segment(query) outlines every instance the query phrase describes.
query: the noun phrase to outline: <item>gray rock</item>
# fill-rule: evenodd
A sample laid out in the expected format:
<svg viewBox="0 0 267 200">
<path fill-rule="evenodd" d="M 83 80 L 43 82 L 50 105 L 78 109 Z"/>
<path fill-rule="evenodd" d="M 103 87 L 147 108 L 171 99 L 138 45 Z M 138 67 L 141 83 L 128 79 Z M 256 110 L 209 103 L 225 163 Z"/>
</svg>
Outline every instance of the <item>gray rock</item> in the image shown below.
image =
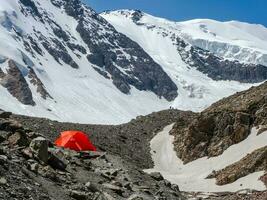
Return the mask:
<svg viewBox="0 0 267 200">
<path fill-rule="evenodd" d="M 86 188 L 93 192 L 98 192 L 99 191 L 99 187 L 95 184 L 91 182 L 87 182 L 85 185 Z"/>
<path fill-rule="evenodd" d="M 175 184 L 172 184 L 171 187 L 171 189 L 175 191 L 176 192 L 180 192 L 179 186 Z"/>
<path fill-rule="evenodd" d="M 44 139 L 46 138 L 40 137 L 36 137 L 38 138 L 33 139 L 31 143 L 30 144 L 30 148 L 32 152 L 33 152 L 35 157 L 40 161 L 46 164 L 47 163 L 48 163 L 49 156 L 48 151 L 48 140 Z"/>
<path fill-rule="evenodd" d="M 104 188 L 112 190 L 118 193 L 122 193 L 123 191 L 124 190 L 120 187 L 112 184 L 107 183 L 103 183 L 105 184 L 102 184 Z"/>
<path fill-rule="evenodd" d="M 75 190 L 71 190 L 73 191 L 70 191 L 70 196 L 75 199 L 78 200 L 87 200 L 87 196 L 88 196 L 86 192 L 79 191 Z"/>
<path fill-rule="evenodd" d="M 3 177 L 0 177 L 0 185 L 6 185 L 7 184 L 7 180 Z"/>
<path fill-rule="evenodd" d="M 104 158 L 106 153 L 105 152 L 91 151 L 87 151 L 83 152 L 80 152 L 80 157 L 84 159 L 87 159 L 85 158 L 89 159 L 100 158 L 98 157 L 103 158 Z"/>
<path fill-rule="evenodd" d="M 5 131 L 0 131 L 0 143 L 8 139 L 8 137 L 10 133 L 9 133 Z"/>
<path fill-rule="evenodd" d="M 154 200 L 154 197 L 148 195 L 142 194 L 134 194 L 130 196 L 127 200 Z"/>
<path fill-rule="evenodd" d="M 11 112 L 7 112 L 0 110 L 0 118 L 9 118 L 12 113 Z"/>
<path fill-rule="evenodd" d="M 17 132 L 13 134 L 8 138 L 9 145 L 10 144 L 12 146 L 18 145 L 19 146 L 28 146 L 29 142 L 29 141 L 25 133 L 21 132 Z"/>
<path fill-rule="evenodd" d="M 48 163 L 52 168 L 61 170 L 65 170 L 67 166 L 67 163 L 62 160 L 58 157 L 53 154 L 50 154 L 48 161 Z"/>
<path fill-rule="evenodd" d="M 28 168 L 30 170 L 36 173 L 37 172 L 38 172 L 39 167 L 38 163 L 34 162 L 33 163 L 29 163 Z"/>
<path fill-rule="evenodd" d="M 0 165 L 2 165 L 6 163 L 7 163 L 8 159 L 7 156 L 3 155 L 0 155 Z"/>
<path fill-rule="evenodd" d="M 117 200 L 114 198 L 109 194 L 105 192 L 103 192 L 103 196 L 105 200 Z"/>
<path fill-rule="evenodd" d="M 154 179 L 158 181 L 160 181 L 164 180 L 163 175 L 162 177 L 161 173 L 157 172 L 152 172 L 154 173 L 150 173 L 150 176 Z"/>
</svg>

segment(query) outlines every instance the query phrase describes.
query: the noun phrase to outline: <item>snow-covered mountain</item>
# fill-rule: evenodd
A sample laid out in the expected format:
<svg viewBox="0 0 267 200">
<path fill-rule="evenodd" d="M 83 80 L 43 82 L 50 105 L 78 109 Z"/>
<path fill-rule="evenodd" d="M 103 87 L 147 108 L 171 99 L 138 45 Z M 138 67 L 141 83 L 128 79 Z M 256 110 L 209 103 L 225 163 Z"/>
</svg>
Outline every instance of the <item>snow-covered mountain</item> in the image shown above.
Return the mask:
<svg viewBox="0 0 267 200">
<path fill-rule="evenodd" d="M 152 17 L 143 13 L 134 11 L 121 11 L 99 15 L 94 11 L 77 0 L 3 0 L 0 5 L 0 108 L 21 114 L 45 117 L 62 121 L 67 121 L 89 123 L 120 123 L 125 122 L 139 115 L 168 108 L 172 106 L 182 109 L 201 110 L 220 98 L 245 89 L 267 78 L 267 68 L 255 61 L 243 62 L 227 60 L 214 51 L 194 44 L 176 28 L 174 23 Z M 254 37 L 249 38 L 249 44 L 259 44 Z M 263 30 L 262 38 L 266 37 Z M 239 44 L 231 42 L 232 46 Z"/>
<path fill-rule="evenodd" d="M 116 27 L 124 24 L 125 20 L 129 20 L 137 25 L 141 25 L 149 27 L 151 29 L 156 29 L 162 32 L 167 32 L 176 34 L 192 45 L 196 46 L 209 51 L 221 57 L 232 60 L 237 60 L 244 63 L 250 63 L 267 65 L 267 28 L 261 25 L 247 23 L 235 21 L 223 22 L 207 19 L 198 19 L 181 22 L 175 22 L 153 16 L 139 11 L 125 10 L 119 10 L 121 11 L 106 12 L 101 15 L 104 17 Z"/>
<path fill-rule="evenodd" d="M 160 63 L 163 68 L 179 87 L 179 95 L 174 102 L 174 107 L 185 109 L 200 110 L 205 106 L 234 91 L 241 90 L 246 86 L 237 82 L 223 80 L 235 80 L 241 82 L 259 82 L 265 79 L 266 73 L 266 67 L 262 65 L 245 64 L 242 59 L 238 60 L 232 56 L 230 60 L 226 55 L 221 56 L 210 49 L 197 45 L 197 39 L 191 38 L 207 38 L 207 40 L 214 40 L 212 34 L 204 33 L 201 29 L 193 24 L 194 21 L 182 22 L 173 22 L 165 19 L 154 17 L 140 11 L 126 10 L 121 10 L 117 11 L 105 12 L 100 14 L 115 27 L 118 31 L 123 33 L 143 47 L 156 62 Z M 203 22 L 202 26 L 209 27 L 209 21 L 218 25 L 217 34 L 225 35 L 230 32 L 231 26 L 226 32 L 222 22 L 217 22 L 209 20 L 194 20 L 197 22 Z M 251 36 L 246 39 L 250 43 L 256 45 L 262 45 L 267 51 L 267 45 L 262 44 L 257 40 Z M 257 35 L 263 39 L 267 33 L 267 29 L 262 28 Z M 221 46 L 215 48 L 218 52 L 226 50 Z M 252 28 L 246 31 L 244 28 L 243 32 L 252 32 Z M 226 41 L 227 39 L 221 36 L 221 41 Z M 234 39 L 228 40 L 232 44 L 234 44 Z M 238 33 L 233 33 L 237 35 L 231 37 L 238 37 Z"/>
</svg>

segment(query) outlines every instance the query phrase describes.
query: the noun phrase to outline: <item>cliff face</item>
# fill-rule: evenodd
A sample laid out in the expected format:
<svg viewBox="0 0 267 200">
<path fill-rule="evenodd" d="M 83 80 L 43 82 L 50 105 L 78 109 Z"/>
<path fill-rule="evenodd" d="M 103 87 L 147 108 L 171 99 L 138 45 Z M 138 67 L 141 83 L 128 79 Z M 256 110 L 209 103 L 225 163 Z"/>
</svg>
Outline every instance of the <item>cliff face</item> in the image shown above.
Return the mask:
<svg viewBox="0 0 267 200">
<path fill-rule="evenodd" d="M 205 156 L 210 157 L 219 156 L 230 147 L 245 140 L 251 133 L 251 129 L 254 127 L 258 128 L 258 134 L 266 134 L 267 120 L 267 82 L 257 87 L 253 87 L 247 91 L 241 92 L 217 102 L 204 111 L 196 115 L 190 120 L 186 120 L 176 123 L 171 133 L 175 138 L 174 144 L 177 155 L 180 158 L 186 163 L 191 162 L 197 159 Z M 210 174 L 208 178 L 216 178 L 218 185 L 222 185 L 234 182 L 234 181 L 251 173 L 261 171 L 267 170 L 266 159 L 266 147 L 254 151 L 239 161 L 230 165 L 225 168 Z M 263 176 L 262 178 L 263 182 L 265 180 Z"/>
<path fill-rule="evenodd" d="M 34 99 L 33 101 L 32 93 L 26 80 L 22 73 L 15 62 L 13 60 L 9 60 L 7 61 L 8 67 L 6 75 L 3 71 L 1 72 L 0 70 L 0 84 L 8 90 L 10 94 L 16 98 L 22 103 L 26 105 L 30 105 L 34 106 L 35 104 Z"/>
</svg>

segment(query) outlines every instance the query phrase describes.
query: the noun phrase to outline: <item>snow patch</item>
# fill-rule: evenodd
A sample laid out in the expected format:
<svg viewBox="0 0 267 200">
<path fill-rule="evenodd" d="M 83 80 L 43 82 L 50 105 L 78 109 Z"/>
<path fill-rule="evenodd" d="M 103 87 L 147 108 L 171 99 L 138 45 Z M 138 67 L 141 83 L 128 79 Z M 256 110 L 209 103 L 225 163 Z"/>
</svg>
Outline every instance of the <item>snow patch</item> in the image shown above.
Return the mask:
<svg viewBox="0 0 267 200">
<path fill-rule="evenodd" d="M 261 191 L 266 190 L 265 185 L 259 179 L 264 173 L 264 171 L 256 172 L 248 175 L 239 179 L 233 183 L 221 186 L 215 185 L 215 179 L 205 179 L 213 170 L 219 170 L 238 161 L 255 150 L 267 145 L 267 131 L 257 136 L 257 129 L 253 128 L 248 138 L 241 142 L 228 148 L 222 155 L 210 158 L 204 157 L 196 160 L 189 163 L 185 164 L 177 157 L 173 147 L 174 136 L 171 136 L 169 133 L 173 126 L 173 124 L 164 128 L 164 130 L 158 133 L 151 141 L 151 153 L 155 168 L 146 170 L 144 171 L 148 173 L 155 172 L 160 172 L 164 177 L 166 179 L 178 185 L 182 191 L 221 192 L 227 191 L 234 192 L 245 189 L 252 189 Z"/>
</svg>

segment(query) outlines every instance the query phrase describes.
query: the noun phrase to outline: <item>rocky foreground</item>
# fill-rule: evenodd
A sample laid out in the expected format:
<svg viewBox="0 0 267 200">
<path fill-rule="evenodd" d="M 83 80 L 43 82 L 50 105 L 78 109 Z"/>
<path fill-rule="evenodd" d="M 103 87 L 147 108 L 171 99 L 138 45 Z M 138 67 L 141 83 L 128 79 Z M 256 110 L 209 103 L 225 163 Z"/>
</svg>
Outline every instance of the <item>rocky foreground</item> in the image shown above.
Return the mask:
<svg viewBox="0 0 267 200">
<path fill-rule="evenodd" d="M 52 140 L 48 140 L 45 136 L 37 132 L 25 128 L 17 121 L 10 118 L 10 113 L 0 111 L 0 190 L 0 199 L 48 199 L 65 200 L 69 199 L 84 200 L 88 199 L 103 200 L 112 200 L 127 199 L 131 200 L 144 199 L 185 199 L 181 194 L 178 186 L 172 184 L 163 178 L 160 174 L 156 173 L 150 175 L 146 174 L 137 166 L 119 157 L 108 152 L 87 152 L 79 153 L 74 151 L 58 148 L 53 145 Z"/>
</svg>

